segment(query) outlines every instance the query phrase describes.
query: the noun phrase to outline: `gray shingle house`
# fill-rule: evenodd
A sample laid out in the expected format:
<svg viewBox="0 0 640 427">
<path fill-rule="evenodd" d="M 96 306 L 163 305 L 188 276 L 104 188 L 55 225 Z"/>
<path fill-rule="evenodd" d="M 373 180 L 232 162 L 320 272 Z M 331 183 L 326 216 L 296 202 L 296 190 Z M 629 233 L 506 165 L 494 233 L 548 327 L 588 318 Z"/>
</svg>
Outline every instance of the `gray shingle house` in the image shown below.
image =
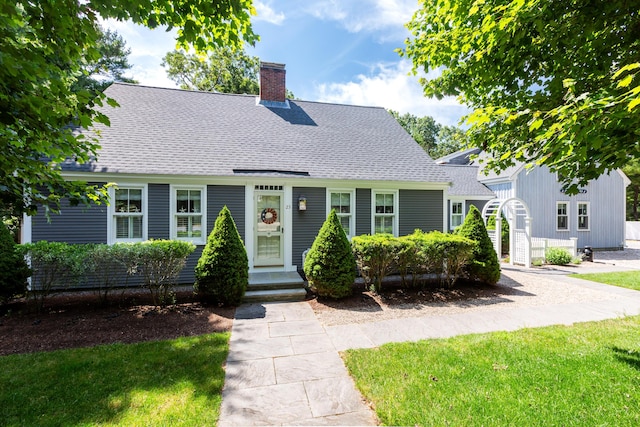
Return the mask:
<svg viewBox="0 0 640 427">
<path fill-rule="evenodd" d="M 66 164 L 64 171 L 66 178 L 99 183 L 113 182 L 110 206 L 94 206 L 89 209 L 66 207 L 48 223 L 41 213 L 25 222 L 25 241 L 54 240 L 75 243 L 107 243 L 141 241 L 147 239 L 185 239 L 198 245 L 180 279 L 185 282 L 193 281 L 193 268 L 220 209 L 225 205 L 229 207 L 247 248 L 251 272 L 290 272 L 302 270 L 302 253 L 310 247 L 330 209 L 336 210 L 348 235 L 383 232 L 399 235 L 411 233 L 415 229 L 443 231 L 446 227 L 446 203 L 449 180 L 443 167 L 438 167 L 385 109 L 285 99 L 285 70 L 282 64 L 262 63 L 261 68 L 261 92 L 259 96 L 198 92 L 115 83 L 105 93 L 119 102 L 120 108 L 103 108 L 112 123 L 110 127 L 98 126 L 101 147 L 97 160 L 87 164 Z"/>
</svg>

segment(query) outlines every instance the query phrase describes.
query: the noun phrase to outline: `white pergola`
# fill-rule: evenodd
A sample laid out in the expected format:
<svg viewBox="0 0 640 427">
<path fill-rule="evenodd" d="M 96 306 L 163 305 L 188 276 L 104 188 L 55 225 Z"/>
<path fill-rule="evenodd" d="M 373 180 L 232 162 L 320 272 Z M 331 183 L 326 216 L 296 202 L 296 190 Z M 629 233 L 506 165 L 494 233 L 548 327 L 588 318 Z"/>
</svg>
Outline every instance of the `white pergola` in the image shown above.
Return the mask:
<svg viewBox="0 0 640 427">
<path fill-rule="evenodd" d="M 530 212 L 525 202 L 518 198 L 513 198 L 503 199 L 493 199 L 486 203 L 481 214 L 486 226 L 488 219 L 495 214 L 495 230 L 487 230 L 492 240 L 495 250 L 499 258 L 501 254 L 501 237 L 502 215 L 508 221 L 510 233 L 509 244 L 510 264 L 520 264 L 526 266 L 527 268 L 531 267 L 531 221 Z"/>
</svg>

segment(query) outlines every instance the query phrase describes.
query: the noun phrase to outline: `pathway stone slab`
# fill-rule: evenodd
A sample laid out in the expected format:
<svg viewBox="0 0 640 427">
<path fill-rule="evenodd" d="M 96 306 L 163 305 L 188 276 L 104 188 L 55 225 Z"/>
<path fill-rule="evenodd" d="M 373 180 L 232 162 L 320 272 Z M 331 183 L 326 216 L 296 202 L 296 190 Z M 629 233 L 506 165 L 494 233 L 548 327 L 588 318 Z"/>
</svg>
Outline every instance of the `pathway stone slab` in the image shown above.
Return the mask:
<svg viewBox="0 0 640 427">
<path fill-rule="evenodd" d="M 292 346 L 296 355 L 304 354 L 317 353 L 331 351 L 336 351 L 336 349 L 328 336 L 324 333 L 322 334 L 317 334 L 294 336 L 290 337 Z"/>
<path fill-rule="evenodd" d="M 273 358 L 267 358 L 263 359 L 238 361 L 228 361 L 225 368 L 226 373 L 224 387 L 226 389 L 244 389 L 272 385 L 276 385 L 275 370 L 273 362 Z"/>
<path fill-rule="evenodd" d="M 339 378 L 333 378 L 310 381 L 305 381 L 304 384 L 314 417 L 320 417 L 338 415 L 348 413 L 365 411 L 367 408 L 362 399 L 361 395 L 355 390 L 355 386 L 350 377 L 346 376 Z"/>
<path fill-rule="evenodd" d="M 222 397 L 221 416 L 218 424 L 220 427 L 225 426 L 287 425 L 302 419 L 313 417 L 309 406 L 304 387 L 302 383 L 293 383 L 291 384 L 279 384 L 271 386 L 234 390 L 236 389 L 223 390 Z"/>
<path fill-rule="evenodd" d="M 335 351 L 274 358 L 276 380 L 278 384 L 307 381 L 312 380 L 349 376 L 342 360 Z"/>
<path fill-rule="evenodd" d="M 289 337 L 283 337 L 263 339 L 253 339 L 249 336 L 245 336 L 237 338 L 230 344 L 230 349 L 227 361 L 236 361 L 256 359 L 261 359 L 269 357 L 279 357 L 293 355 L 294 353 Z"/>
<path fill-rule="evenodd" d="M 269 323 L 270 337 L 280 337 L 300 335 L 317 334 L 325 333 L 317 319 L 313 320 L 290 321 Z"/>
<path fill-rule="evenodd" d="M 324 328 L 328 336 L 337 350 L 342 351 L 353 348 L 372 348 L 377 345 L 368 337 L 364 333 L 358 324 L 354 324 L 352 325 L 345 325 L 327 326 Z"/>
</svg>

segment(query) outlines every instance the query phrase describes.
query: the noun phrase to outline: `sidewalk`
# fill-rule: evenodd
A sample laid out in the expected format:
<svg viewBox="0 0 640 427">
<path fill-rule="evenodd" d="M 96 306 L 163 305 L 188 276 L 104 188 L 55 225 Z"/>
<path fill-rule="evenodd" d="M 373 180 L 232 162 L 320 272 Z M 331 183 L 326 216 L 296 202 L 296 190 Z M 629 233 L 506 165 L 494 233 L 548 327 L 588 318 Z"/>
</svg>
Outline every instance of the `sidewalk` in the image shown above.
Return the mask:
<svg viewBox="0 0 640 427">
<path fill-rule="evenodd" d="M 640 292 L 567 277 L 563 272 L 549 272 L 554 280 L 576 286 L 577 292 L 582 288 L 599 290 L 612 298 L 589 302 L 512 308 L 507 306 L 486 312 L 395 319 L 376 322 L 323 327 L 307 303 L 271 303 L 243 305 L 237 309 L 231 336 L 219 426 L 246 425 L 375 425 L 375 415 L 363 402 L 344 366 L 338 351 L 354 348 L 373 348 L 386 343 L 449 337 L 462 334 L 507 331 L 523 328 L 601 320 L 623 316 L 640 314 Z"/>
</svg>

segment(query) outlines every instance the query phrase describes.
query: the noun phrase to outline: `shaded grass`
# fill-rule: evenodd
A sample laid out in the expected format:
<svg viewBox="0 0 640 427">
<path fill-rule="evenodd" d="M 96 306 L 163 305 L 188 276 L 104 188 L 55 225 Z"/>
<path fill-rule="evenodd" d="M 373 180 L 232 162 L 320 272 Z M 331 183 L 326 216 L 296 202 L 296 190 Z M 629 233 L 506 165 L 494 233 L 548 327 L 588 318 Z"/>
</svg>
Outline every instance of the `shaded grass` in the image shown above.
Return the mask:
<svg viewBox="0 0 640 427">
<path fill-rule="evenodd" d="M 347 366 L 364 396 L 374 404 L 378 416 L 385 425 L 465 425 L 502 426 L 506 425 L 593 426 L 640 426 L 640 316 L 608 321 L 585 323 L 572 326 L 560 326 L 476 335 L 471 335 L 412 343 L 391 344 L 375 349 L 346 351 L 344 358 Z"/>
<path fill-rule="evenodd" d="M 224 375 L 223 364 L 228 352 L 228 332 L 169 340 L 131 344 L 117 344 L 86 348 L 0 357 L 0 424 L 8 426 L 45 425 L 215 425 L 219 416 Z"/>
<path fill-rule="evenodd" d="M 587 280 L 622 287 L 640 291 L 640 271 L 626 271 L 624 272 L 596 273 L 582 274 L 573 274 L 568 276 Z"/>
</svg>

